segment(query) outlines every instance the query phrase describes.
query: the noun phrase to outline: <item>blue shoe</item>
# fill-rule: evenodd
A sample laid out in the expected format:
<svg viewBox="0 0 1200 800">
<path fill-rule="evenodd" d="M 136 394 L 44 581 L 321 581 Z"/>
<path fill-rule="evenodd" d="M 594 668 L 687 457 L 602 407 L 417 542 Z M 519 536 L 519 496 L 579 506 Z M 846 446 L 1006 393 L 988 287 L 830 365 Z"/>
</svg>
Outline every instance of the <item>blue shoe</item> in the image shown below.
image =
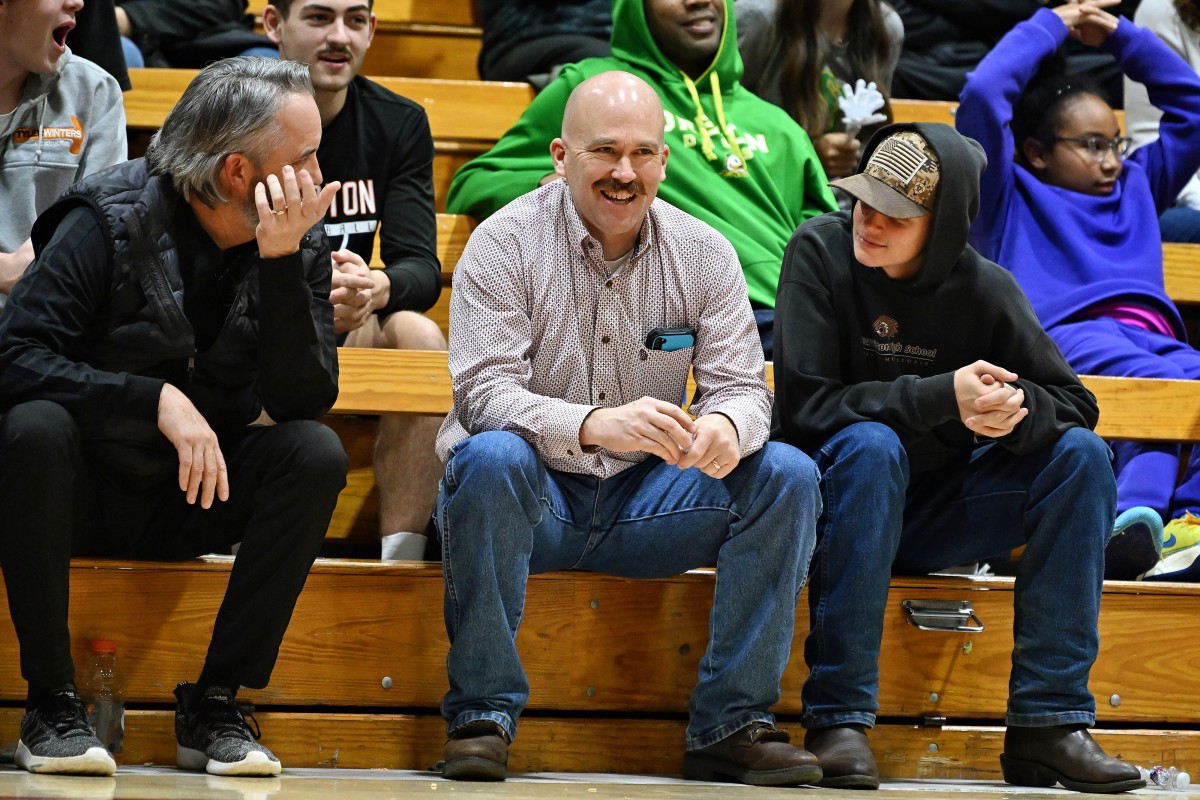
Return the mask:
<svg viewBox="0 0 1200 800">
<path fill-rule="evenodd" d="M 1113 533 L 1106 545 L 1104 579 L 1133 580 L 1155 566 L 1162 556 L 1164 526 L 1160 515 L 1152 509 L 1142 506 L 1128 508 L 1118 516 L 1114 524 Z"/>
</svg>

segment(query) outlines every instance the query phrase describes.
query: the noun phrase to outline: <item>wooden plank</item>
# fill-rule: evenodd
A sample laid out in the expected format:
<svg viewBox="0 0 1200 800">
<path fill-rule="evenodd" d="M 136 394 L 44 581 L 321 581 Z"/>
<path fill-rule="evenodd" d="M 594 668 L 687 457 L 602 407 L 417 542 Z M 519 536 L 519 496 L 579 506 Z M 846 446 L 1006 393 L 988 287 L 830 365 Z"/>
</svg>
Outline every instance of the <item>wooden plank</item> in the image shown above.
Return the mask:
<svg viewBox="0 0 1200 800">
<path fill-rule="evenodd" d="M 954 114 L 957 108 L 957 102 L 918 100 L 912 100 L 893 98 L 889 101 L 892 109 L 893 119 L 897 122 L 935 122 L 954 126 Z"/>
<path fill-rule="evenodd" d="M 468 0 L 374 0 L 372 9 L 380 25 L 412 22 L 473 27 L 477 25 L 472 2 Z M 260 19 L 268 0 L 250 0 L 247 11 Z"/>
<path fill-rule="evenodd" d="M 472 232 L 477 224 L 473 218 L 463 215 L 445 214 L 437 214 L 437 252 L 442 268 L 443 286 L 450 286 L 452 275 Z"/>
<path fill-rule="evenodd" d="M 1193 305 L 1200 304 L 1200 244 L 1164 243 L 1164 281 L 1167 294 L 1177 305 Z"/>
<path fill-rule="evenodd" d="M 481 33 L 479 29 L 414 23 L 402 23 L 393 25 L 380 25 L 364 61 L 364 72 L 370 75 L 475 80 L 479 78 L 477 65 L 481 46 Z"/>
<path fill-rule="evenodd" d="M 400 351 L 358 348 L 339 348 L 339 395 L 331 413 L 368 414 L 395 413 L 444 414 L 450 410 L 452 398 L 446 353 L 437 351 Z"/>
<path fill-rule="evenodd" d="M 453 400 L 445 352 L 357 350 L 343 349 L 340 354 L 342 369 L 339 397 L 332 413 L 447 413 Z M 1153 441 L 1200 441 L 1200 382 L 1176 380 L 1083 376 L 1084 385 L 1097 396 L 1101 411 L 1097 432 L 1106 438 L 1120 438 Z M 768 363 L 768 384 L 774 386 L 773 365 Z"/>
<path fill-rule="evenodd" d="M 675 578 L 628 580 L 589 573 L 559 572 L 531 577 L 519 645 L 532 688 L 530 711 L 624 714 L 684 714 L 707 638 L 713 583 L 712 570 L 697 570 Z M 313 567 L 282 645 L 270 687 L 245 694 L 250 702 L 270 706 L 327 706 L 342 709 L 435 708 L 446 688 L 445 657 L 448 645 L 441 617 L 443 586 L 440 565 L 321 560 Z M 889 596 L 881 658 L 880 716 L 1003 720 L 1011 649 L 1012 580 L 1003 578 L 896 577 Z M 176 681 L 195 678 L 202 664 L 232 558 L 213 557 L 175 565 L 79 559 L 72 563 L 71 625 L 77 663 L 86 663 L 86 642 L 93 638 L 115 639 L 130 703 L 166 703 Z M 1200 659 L 1185 621 L 1193 616 L 1200 588 L 1196 585 L 1113 583 L 1107 584 L 1100 619 L 1102 652 L 1090 679 L 1101 721 L 1116 723 L 1200 723 L 1200 698 L 1179 675 L 1197 674 Z M 970 600 L 988 628 L 982 635 L 919 631 L 905 622 L 902 602 L 907 599 Z M 802 597 L 797 613 L 795 638 L 778 713 L 800 713 L 800 688 L 806 675 L 802 652 L 807 626 L 807 599 Z M 0 622 L 0 701 L 23 699 L 14 631 L 7 615 Z M 1113 693 L 1122 697 L 1119 706 L 1108 702 Z"/>
<path fill-rule="evenodd" d="M 432 135 L 436 139 L 493 143 L 515 123 L 533 99 L 533 90 L 527 83 L 505 82 L 488 82 L 475 79 L 456 80 L 427 78 L 412 72 L 403 77 L 387 77 L 390 73 L 369 69 L 369 64 L 363 70 L 373 81 L 420 104 L 429 116 Z"/>
<path fill-rule="evenodd" d="M 315 768 L 429 770 L 443 757 L 444 721 L 432 710 L 412 714 L 308 713 L 262 710 L 255 712 L 265 742 L 280 758 L 286 769 Z M 686 723 L 683 719 L 599 718 L 523 716 L 518 737 L 510 749 L 509 772 L 586 772 L 637 775 L 678 775 Z M 880 724 L 869 735 L 883 779 L 1002 781 L 998 761 L 1003 745 L 1003 728 L 990 726 L 951 726 L 936 728 L 897 724 Z M 1133 763 L 1174 765 L 1194 771 L 1200 762 L 1200 732 L 1188 730 L 1098 729 L 1092 732 L 1105 750 Z M 172 710 L 130 710 L 126 714 L 125 748 L 120 764 L 173 766 L 176 760 Z M 0 745 L 15 746 L 21 711 L 15 708 L 0 709 Z M 778 724 L 800 741 L 804 730 L 795 720 L 784 719 Z"/>
<path fill-rule="evenodd" d="M 429 79 L 418 77 L 377 77 L 375 73 L 365 70 L 373 80 L 423 106 L 430 118 L 431 131 L 434 141 L 494 143 L 520 116 L 532 100 L 533 92 L 529 84 L 470 80 Z M 124 94 L 128 128 L 153 130 L 158 128 L 196 74 L 196 70 L 178 69 L 131 69 L 130 74 L 132 89 Z"/>
<path fill-rule="evenodd" d="M 349 462 L 346 486 L 339 495 L 326 535 L 326 540 L 360 542 L 378 552 L 379 524 L 379 495 L 373 466 L 375 442 L 378 429 L 378 419 L 355 416 L 328 416 L 323 420 L 337 433 L 346 451 Z"/>
<path fill-rule="evenodd" d="M 197 70 L 175 69 L 145 69 L 129 69 L 129 75 L 132 88 L 123 94 L 127 127 L 142 130 L 157 130 L 196 74 Z"/>
<path fill-rule="evenodd" d="M 1091 376 L 1083 376 L 1084 385 L 1097 396 L 1101 412 L 1097 432 L 1106 438 L 1129 439 L 1149 441 L 1200 441 L 1200 383 L 1195 381 Z"/>
<path fill-rule="evenodd" d="M 895 122 L 931 122 L 947 124 L 953 126 L 958 106 L 957 101 L 939 101 L 892 98 L 890 102 Z M 1120 129 L 1125 130 L 1125 119 L 1123 109 L 1114 109 Z"/>
</svg>

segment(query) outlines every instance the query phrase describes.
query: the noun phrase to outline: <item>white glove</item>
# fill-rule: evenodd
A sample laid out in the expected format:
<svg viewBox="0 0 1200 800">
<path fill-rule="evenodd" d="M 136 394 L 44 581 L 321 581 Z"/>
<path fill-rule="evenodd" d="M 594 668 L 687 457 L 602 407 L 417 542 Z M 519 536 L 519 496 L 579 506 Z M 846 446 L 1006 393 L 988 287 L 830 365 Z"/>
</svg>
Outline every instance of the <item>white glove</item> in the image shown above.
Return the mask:
<svg viewBox="0 0 1200 800">
<path fill-rule="evenodd" d="M 838 99 L 838 104 L 843 114 L 845 133 L 854 137 L 864 127 L 886 121 L 888 116 L 877 112 L 886 105 L 883 96 L 878 90 L 874 82 L 867 83 L 861 78 L 856 80 L 853 90 L 848 83 L 843 85 L 841 95 Z"/>
</svg>

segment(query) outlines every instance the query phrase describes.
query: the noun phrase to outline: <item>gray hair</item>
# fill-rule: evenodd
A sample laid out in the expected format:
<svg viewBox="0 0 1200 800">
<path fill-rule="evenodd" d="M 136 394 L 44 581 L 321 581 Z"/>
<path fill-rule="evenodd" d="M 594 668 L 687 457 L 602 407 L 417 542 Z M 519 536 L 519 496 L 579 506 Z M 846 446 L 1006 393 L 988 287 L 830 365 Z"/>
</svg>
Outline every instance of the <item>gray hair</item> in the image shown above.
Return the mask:
<svg viewBox="0 0 1200 800">
<path fill-rule="evenodd" d="M 240 152 L 257 165 L 263 163 L 274 150 L 281 134 L 278 113 L 287 97 L 293 94 L 314 95 L 308 65 L 300 62 L 252 57 L 236 57 L 218 61 L 202 69 L 189 85 L 159 131 L 153 136 L 146 155 L 151 173 L 170 175 L 175 187 L 186 200 L 196 199 L 210 207 L 229 199 L 220 189 L 219 178 L 227 156 Z"/>
</svg>

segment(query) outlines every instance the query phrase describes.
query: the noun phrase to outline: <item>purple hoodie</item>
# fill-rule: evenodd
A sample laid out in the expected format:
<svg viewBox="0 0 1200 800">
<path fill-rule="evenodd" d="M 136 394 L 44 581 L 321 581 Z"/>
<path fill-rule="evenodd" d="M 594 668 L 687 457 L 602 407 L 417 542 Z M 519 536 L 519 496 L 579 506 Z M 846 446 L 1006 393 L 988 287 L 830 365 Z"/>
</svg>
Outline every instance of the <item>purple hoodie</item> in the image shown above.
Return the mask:
<svg viewBox="0 0 1200 800">
<path fill-rule="evenodd" d="M 1046 184 L 1014 161 L 1014 138 L 1010 126 L 1013 106 L 1040 66 L 1066 39 L 1068 30 L 1056 14 L 1044 8 L 1009 32 L 967 78 L 956 119 L 957 130 L 983 144 L 989 163 L 981 179 L 981 209 L 972 226 L 970 239 L 980 253 L 1012 271 L 1047 329 L 1098 303 L 1122 299 L 1159 309 L 1183 340 L 1184 328 L 1178 312 L 1165 293 L 1158 214 L 1170 206 L 1200 162 L 1200 77 L 1152 33 L 1123 18 L 1101 48 L 1114 55 L 1128 78 L 1146 84 L 1151 103 L 1163 111 L 1158 140 L 1131 153 L 1110 197 L 1093 196 Z"/>
</svg>

